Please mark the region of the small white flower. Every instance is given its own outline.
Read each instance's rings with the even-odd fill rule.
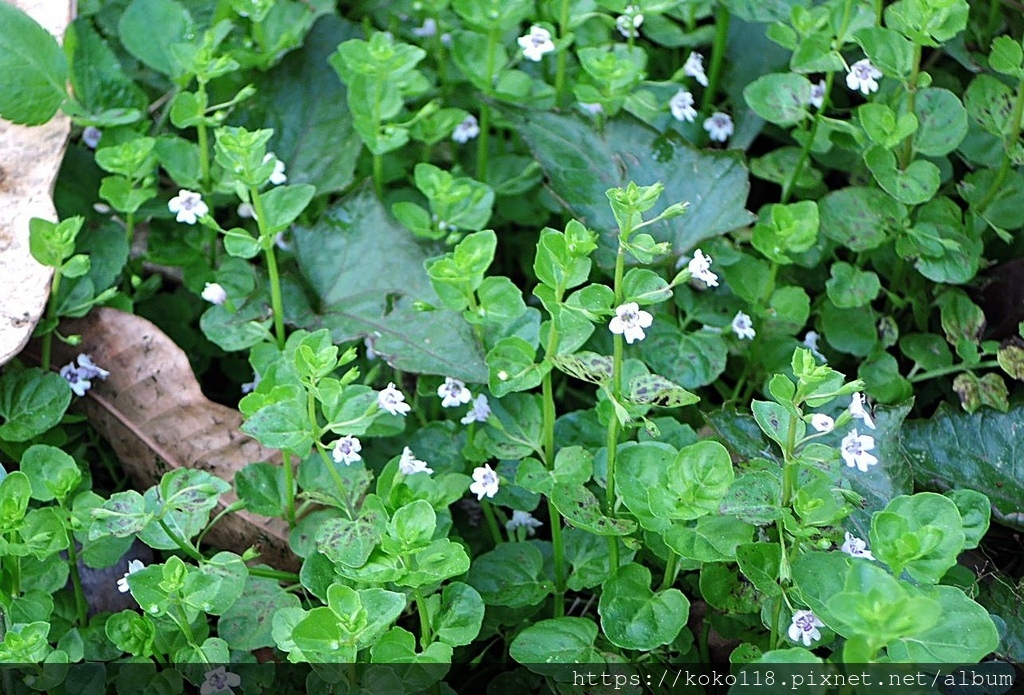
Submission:
[[[685,75],[695,78],[698,83],[705,87],[709,84],[703,63],[703,56],[696,52],[691,52],[683,66],[683,71]]]
[[[412,29],[412,34],[417,37],[422,38],[427,38],[436,35],[437,31],[437,23],[435,19],[429,17],[424,20],[423,26]]]
[[[85,145],[91,149],[96,149],[102,137],[102,131],[94,126],[87,126],[82,133],[82,140]]]
[[[812,611],[806,610],[800,610],[795,612],[792,618],[792,623],[788,630],[789,637],[795,642],[801,642],[808,648],[812,642],[821,640],[821,634],[818,628],[825,626],[820,620]]]
[[[510,532],[521,527],[527,529],[527,535],[531,536],[535,534],[535,529],[543,525],[543,523],[532,516],[529,512],[514,510],[511,519],[505,523],[506,529]]]
[[[93,362],[88,354],[81,353],[77,356],[78,366],[78,370],[81,375],[88,379],[92,379],[98,377],[102,380],[106,380],[109,376],[110,372],[100,367]]]
[[[285,163],[279,159],[278,160],[273,152],[267,152],[263,160],[264,164],[272,160],[274,161],[274,169],[269,179],[270,183],[274,185],[279,185],[287,182],[287,177],[285,173]]]
[[[256,216],[254,208],[251,203],[243,202],[238,205],[237,209],[237,213],[240,218],[247,219],[256,219]]]
[[[711,257],[705,255],[699,247],[695,252],[694,257],[688,261],[687,267],[692,277],[704,282],[707,286],[712,287],[718,286],[718,276],[709,270],[713,261]]]
[[[635,5],[629,5],[624,9],[624,14],[616,18],[616,26],[619,32],[626,38],[639,36],[639,27],[643,24],[644,16]]]
[[[693,123],[697,117],[698,113],[694,107],[694,98],[691,92],[679,88],[677,93],[670,99],[669,106],[672,116],[679,122],[685,121]]]
[[[597,102],[589,103],[580,102],[578,105],[584,112],[593,117],[603,113],[604,112],[603,105]]]
[[[240,676],[234,673],[226,671],[225,666],[221,666],[216,669],[205,673],[205,680],[200,689],[200,695],[214,695],[219,693],[233,695],[231,688],[240,686],[241,682]]]
[[[712,141],[724,142],[734,134],[734,125],[730,116],[722,112],[716,112],[704,121],[703,126]]]
[[[841,442],[841,454],[848,467],[855,467],[862,472],[867,472],[869,466],[876,465],[879,461],[875,456],[867,452],[874,449],[875,443],[874,438],[868,435],[858,435],[857,430],[853,429]]]
[[[411,406],[405,402],[405,398],[401,391],[398,390],[392,382],[383,390],[378,393],[378,406],[392,415],[405,415],[411,410]]]
[[[504,370],[500,370],[497,375],[499,380],[502,381],[507,381],[509,377],[509,376],[508,372]]]
[[[203,200],[201,194],[184,189],[180,189],[178,195],[168,201],[168,207],[169,211],[176,214],[176,221],[179,222],[194,225],[199,218],[209,213],[209,208]]]
[[[460,144],[464,144],[470,140],[476,138],[480,133],[480,129],[476,117],[470,114],[461,122],[454,129],[451,136],[452,140]]]
[[[533,24],[530,29],[529,33],[518,38],[518,44],[521,48],[526,59],[536,62],[540,61],[543,55],[555,51],[556,47],[552,41],[550,32],[542,27]]]
[[[144,563],[136,559],[132,559],[128,565],[128,571],[117,582],[117,587],[120,593],[127,593],[129,590],[128,577],[132,574],[141,570],[145,567]]]
[[[254,373],[254,377],[253,381],[244,383],[241,386],[241,391],[244,395],[252,392],[256,389],[262,379],[258,373]]]
[[[469,402],[472,400],[472,393],[466,388],[465,383],[460,380],[449,377],[446,377],[445,381],[437,390],[438,397],[442,398],[442,407],[458,407]]]
[[[215,305],[222,305],[227,299],[227,292],[220,284],[206,282],[201,297],[205,300]]]
[[[753,326],[750,316],[741,311],[739,311],[732,320],[731,327],[733,332],[737,335],[739,339],[746,339],[751,340],[756,336],[756,332]]]
[[[865,425],[871,429],[875,429],[875,425],[871,416],[866,407],[866,399],[859,391],[851,396],[851,403],[849,407],[850,414],[853,418],[863,420]]]
[[[643,329],[652,325],[653,318],[650,313],[639,309],[639,305],[635,302],[629,302],[619,306],[616,310],[616,315],[610,320],[609,329],[613,334],[622,334],[629,345],[636,340],[642,340],[646,337]]]
[[[873,555],[867,548],[867,543],[863,540],[854,536],[849,532],[845,532],[845,541],[841,547],[841,551],[855,558],[865,558],[874,561],[875,559]]]
[[[823,104],[826,86],[825,80],[819,80],[817,84],[812,84],[811,93],[809,100],[810,105],[817,109],[821,109]]]
[[[486,422],[491,412],[488,402],[487,396],[483,394],[478,394],[474,400],[470,410],[461,420],[461,424],[468,425],[475,422]]]
[[[410,448],[406,446],[404,448],[399,461],[399,471],[405,475],[411,475],[422,472],[430,474],[434,472],[424,461],[415,458]]]
[[[94,211],[100,214],[109,214],[112,210],[110,206],[103,203],[98,202],[93,204]]]
[[[362,447],[359,439],[350,435],[348,435],[336,441],[332,455],[335,462],[347,465],[361,460],[360,452]]]
[[[846,79],[847,86],[851,90],[859,90],[862,94],[866,96],[878,90],[878,84],[877,80],[883,76],[882,72],[873,66],[868,58],[856,62],[850,66]]]
[[[474,481],[470,486],[470,492],[477,495],[478,500],[482,500],[485,496],[492,499],[499,489],[499,480],[495,471],[486,463],[484,466],[475,468],[472,475]]]
[[[812,330],[807,332],[802,342],[802,345],[810,350],[813,355],[823,361],[827,361],[824,355],[819,350],[818,346],[820,335]]]
[[[835,424],[833,418],[825,414],[819,413],[815,413],[811,418],[811,425],[818,433],[827,433],[833,431]]]

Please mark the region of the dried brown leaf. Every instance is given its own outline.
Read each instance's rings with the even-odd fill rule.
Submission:
[[[91,389],[81,401],[90,422],[109,441],[135,484],[144,489],[156,483],[165,472],[182,467],[209,471],[231,483],[236,473],[251,462],[268,461],[281,464],[280,452],[266,448],[238,430],[243,421],[240,412],[208,400],[201,391],[185,353],[155,325],[140,317],[109,308],[98,308],[84,318],[62,322],[60,329],[63,334],[82,334],[82,343],[76,347],[54,343],[56,365],[70,363],[80,352],[89,354],[95,363],[111,373],[107,381],[93,380]],[[268,519],[242,510],[225,516],[213,526],[204,538],[211,546],[240,553],[254,544],[262,554],[261,560],[280,569],[296,569],[300,561],[289,551],[289,530],[281,519]],[[231,492],[223,495],[214,515],[238,498]]]
[[[18,126],[0,118],[0,299],[0,365],[4,364],[24,347],[43,312],[47,301],[52,270],[37,263],[29,254],[29,220],[34,216],[56,221],[56,213],[51,199],[54,182],[62,160],[70,127],[70,119],[59,112],[52,120],[41,126]],[[69,22],[70,3],[50,0],[14,0],[12,4],[27,13],[60,40]]]

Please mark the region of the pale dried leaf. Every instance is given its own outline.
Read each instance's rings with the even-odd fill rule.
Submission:
[[[51,199],[54,182],[62,160],[70,127],[70,119],[59,112],[53,119],[44,125],[31,127],[14,125],[0,118],[0,299],[0,365],[5,363],[22,349],[43,313],[48,296],[52,269],[40,265],[30,256],[28,243],[29,233],[28,221],[34,216],[56,221],[56,213]],[[14,0],[12,4],[26,12],[61,41],[70,18],[70,3],[51,0]]]
[[[155,325],[140,317],[109,308],[98,308],[84,318],[61,322],[61,334],[80,334],[83,340],[77,348],[54,342],[55,366],[71,362],[80,353],[88,353],[95,363],[111,373],[107,381],[92,379],[92,389],[80,401],[91,424],[109,441],[135,484],[142,490],[156,483],[164,473],[180,467],[206,470],[232,483],[236,473],[251,462],[268,461],[281,464],[280,452],[266,448],[239,431],[243,418],[238,411],[208,400],[202,393],[185,353]],[[240,553],[254,544],[262,553],[261,560],[281,569],[297,569],[299,561],[289,550],[287,525],[283,522],[243,511],[229,514],[215,524],[204,538],[211,546]],[[228,492],[213,513],[218,513],[238,498]]]

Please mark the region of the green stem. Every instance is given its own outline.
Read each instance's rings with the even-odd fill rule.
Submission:
[[[200,156],[201,179],[203,187],[203,192],[210,192],[211,184],[209,152],[208,139],[208,132],[206,122],[200,122],[197,126],[197,137]],[[205,83],[200,81],[197,92],[200,103],[206,104],[206,96]]]
[[[198,550],[191,546],[174,531],[170,528],[166,522],[161,518],[158,523],[164,531],[174,542],[183,553],[199,563],[203,563],[205,559]]]
[[[478,138],[477,152],[476,180],[483,182],[487,181],[490,130],[492,117],[490,105],[487,99],[493,94],[493,82],[495,66],[495,50],[498,40],[497,28],[492,26],[488,33],[487,55],[486,62],[486,81],[485,100],[481,103],[480,112],[480,134]]]
[[[710,61],[708,73],[708,85],[704,92],[702,103],[702,111],[706,113],[710,111],[714,103],[726,50],[730,18],[730,14],[724,3],[718,3],[715,20],[716,31]]]
[[[665,569],[663,580],[659,590],[663,591],[674,585],[677,576],[678,558],[678,554],[669,549],[669,557]]]
[[[560,107],[564,106],[566,102],[565,96],[565,79],[567,67],[568,47],[563,45],[558,52],[556,60],[555,90],[556,92],[556,105]],[[562,0],[560,6],[558,26],[558,39],[562,41],[568,32],[570,0]]]
[[[566,576],[564,550],[564,545],[562,537],[561,516],[549,497],[547,501],[551,530],[554,559],[555,589],[554,617],[561,617],[564,613],[564,597],[566,585]],[[542,382],[543,432],[545,463],[550,470],[554,468],[555,452],[554,428],[556,416],[552,383],[551,370],[544,375]],[[553,323],[549,330],[549,345],[552,351],[545,354],[552,355],[557,343],[557,335]],[[560,301],[560,292],[557,297]]]
[[[791,194],[807,160],[822,118],[824,113],[828,108],[835,73],[829,72],[826,75],[826,83],[821,107],[816,111],[809,135],[802,147],[795,166],[783,187],[780,203],[785,204],[790,198]]]
[[[203,540],[210,529],[224,517],[241,510],[245,509],[245,504],[242,500],[237,500],[233,503],[223,508],[204,529],[197,538],[195,543],[197,547],[201,546]]]
[[[78,558],[74,535],[71,529],[66,529],[68,541],[68,563],[72,581],[74,593],[78,626],[83,627],[86,625],[88,617],[88,609],[81,581],[78,564]]]
[[[294,528],[296,521],[294,473],[291,462],[291,453],[282,450],[285,492],[286,498],[286,519],[290,528]]]
[[[421,591],[418,588],[414,590],[414,599],[419,617],[420,627],[420,646],[421,650],[426,650],[432,642],[432,632],[430,627],[429,618]]]
[[[50,295],[47,307],[46,318],[47,325],[50,326],[56,320],[57,302],[57,294],[60,286],[61,276],[60,268],[54,268],[54,274],[52,282]],[[51,351],[53,334],[56,327],[52,326],[42,337],[41,352],[41,368],[45,371],[50,370],[51,358]]]
[[[949,366],[934,370],[927,371],[908,378],[911,383],[917,383],[942,376],[965,371],[970,371],[998,367],[999,365],[998,360],[988,360],[972,365],[968,365],[964,363]]]
[[[259,191],[256,187],[250,187],[250,192],[260,234],[262,246],[266,257],[271,293],[272,308],[277,346],[280,350],[284,350],[285,338],[283,303],[280,279],[275,255],[272,235],[266,226],[266,217]]]
[[[917,81],[920,70],[921,56],[922,50],[920,45],[915,44],[913,51],[913,61],[911,74],[908,80],[907,87],[907,114],[915,115]],[[913,158],[913,151],[914,133],[910,133],[904,140],[899,158],[900,164],[900,168],[904,170],[909,166]]]
[[[300,582],[300,578],[298,574],[294,573],[264,568],[252,567],[247,567],[248,571],[251,576],[276,580],[281,582],[296,583]]]
[[[352,515],[348,507],[344,483],[335,467],[334,462],[323,447],[318,440],[317,448],[325,465],[330,473],[338,491],[340,501],[346,504],[346,509],[350,518]]]
[[[130,212],[126,214],[125,225],[125,231],[129,252],[130,255],[133,240],[136,221],[134,212]]]
[[[375,154],[372,157],[373,177],[375,189],[378,199],[383,199],[383,155]]]
[[[1011,168],[1011,161],[1009,155],[1019,136],[1019,126],[1024,108],[1024,80],[1019,80],[1017,93],[1010,119],[1011,131],[1004,145],[1006,153],[1000,168],[990,188],[976,209],[979,213],[983,213],[995,198],[1001,189],[1004,181]]]
[[[496,547],[503,543],[503,539],[500,528],[491,505],[487,500],[481,500],[480,504],[485,520],[487,526],[493,542]]]
[[[613,412],[609,420],[606,443],[607,457],[606,498],[607,515],[615,518],[616,497],[615,482],[615,469],[620,426],[618,416]],[[621,391],[621,377],[623,357],[623,335],[613,334],[613,369],[609,395],[615,402],[619,402]],[[628,237],[631,230],[620,230],[620,240],[616,260],[613,289],[614,293],[613,306],[618,307],[622,302],[625,250],[621,240]],[[614,536],[609,536],[609,550],[610,568],[613,574],[618,568],[618,539]]]

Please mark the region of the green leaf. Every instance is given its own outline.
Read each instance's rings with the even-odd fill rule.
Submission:
[[[781,510],[778,503],[781,493],[781,484],[777,474],[767,470],[744,473],[737,477],[722,501],[720,511],[724,514],[732,515],[743,521],[762,526],[769,524],[780,518]]]
[[[895,661],[921,663],[975,663],[997,647],[1000,641],[998,633],[988,612],[981,606],[966,596],[959,588],[948,586],[921,587],[915,593],[939,603],[941,619],[931,629],[897,640],[887,646],[888,656]]]
[[[48,430],[59,422],[70,403],[72,392],[66,380],[56,373],[43,371],[37,367],[15,372],[7,369],[0,379],[0,416],[5,420],[0,426],[0,439],[15,442],[26,441]]]
[[[257,439],[265,446],[278,449],[285,449],[304,455],[313,445],[305,402],[294,398],[273,403],[259,410],[242,424],[241,430]]]
[[[925,203],[935,195],[940,185],[940,171],[936,165],[926,160],[915,160],[902,171],[897,167],[896,156],[892,151],[876,145],[865,153],[864,160],[881,187],[900,202],[910,205]]]
[[[75,460],[65,452],[55,447],[39,444],[28,448],[22,456],[20,465],[22,470],[29,478],[32,488],[32,499],[45,502],[57,499],[62,502],[81,480],[82,474]]]
[[[296,253],[302,275],[323,302],[323,313],[312,319],[311,329],[327,327],[337,343],[373,336],[375,350],[396,368],[415,373],[426,373],[457,378],[467,382],[482,383],[488,381],[483,352],[469,326],[458,312],[447,310],[419,311],[414,305],[417,300],[436,306],[439,300],[422,265],[430,254],[426,248],[412,241],[408,232],[391,218],[371,191],[363,189],[330,208],[313,227],[297,226],[294,230]]]
[[[863,306],[872,302],[881,290],[881,284],[876,274],[871,271],[863,271],[856,267],[844,262],[836,262],[831,267],[830,271],[831,277],[826,283],[827,293],[834,305],[841,308],[853,308]]]
[[[913,66],[913,44],[897,32],[890,29],[878,27],[865,27],[855,32],[854,38],[863,49],[873,64],[889,77],[907,78],[911,73]]]
[[[989,63],[990,67],[997,72],[1019,79],[1024,78],[1024,49],[1020,43],[1009,36],[997,36],[992,42]]]
[[[735,153],[700,151],[674,134],[660,135],[632,118],[622,117],[609,122],[600,136],[595,135],[592,124],[582,118],[537,111],[527,116],[516,116],[514,123],[547,175],[552,190],[573,216],[592,229],[601,230],[599,263],[611,267],[618,242],[617,224],[606,200],[605,191],[635,181],[646,185],[660,180],[667,186],[658,207],[651,211],[654,215],[669,205],[686,201],[690,203],[683,225],[674,220],[661,221],[644,228],[658,241],[670,242],[677,251],[689,250],[703,241],[749,223],[753,217],[744,209],[749,183],[746,168]],[[689,172],[685,177],[677,175],[682,170]]]
[[[89,537],[93,539],[108,534],[120,537],[127,537],[140,531],[151,521],[152,515],[146,512],[146,504],[143,496],[132,490],[115,493],[99,507],[92,510],[93,522],[89,530]]]
[[[619,648],[648,651],[672,642],[687,623],[690,603],[679,590],[672,588],[657,592],[651,591],[651,571],[642,565],[633,563],[620,567],[614,576],[603,583],[598,610],[604,635]]]
[[[539,604],[553,589],[553,582],[543,574],[543,557],[539,549],[531,542],[519,543],[502,543],[492,550],[477,556],[470,567],[466,582],[478,591],[486,604],[516,608]]]
[[[235,475],[235,490],[239,497],[245,504],[248,510],[261,515],[271,517],[283,515],[285,494],[284,474],[283,467],[264,462],[250,463]]]
[[[70,81],[76,98],[89,113],[87,118],[95,118],[105,112],[134,114],[134,120],[139,120],[149,103],[145,93],[127,75],[112,49],[94,28],[90,19],[80,16],[69,26],[64,38],[64,47],[70,63]]]
[[[278,614],[286,615],[288,611],[301,611],[299,598],[295,594],[285,591],[277,581],[250,576],[246,581],[244,592],[220,618],[217,623],[218,634],[236,649],[251,650],[275,646],[275,641],[272,635],[272,626]]]
[[[174,78],[180,77],[183,73],[183,67],[174,55],[172,46],[195,39],[196,31],[192,17],[182,4],[174,0],[133,0],[124,11],[119,21],[118,32],[122,44],[126,50],[147,66],[164,75]],[[160,31],[153,31],[158,26]]]
[[[467,584],[455,581],[446,585],[441,594],[439,604],[431,613],[431,627],[439,640],[453,647],[471,644],[479,633],[485,611],[485,605],[479,593],[472,587]]]
[[[261,195],[268,233],[275,233],[286,229],[305,209],[316,193],[315,187],[307,184],[278,186]]]
[[[550,499],[558,511],[573,526],[601,536],[626,536],[636,530],[636,524],[629,519],[615,519],[607,516],[603,513],[600,501],[588,488],[579,483],[573,484],[556,482],[551,494]]]
[[[683,558],[703,563],[731,561],[736,560],[736,548],[742,544],[750,542],[754,533],[754,526],[729,516],[703,516],[692,525],[686,526],[676,524],[663,533],[664,542]]]
[[[543,620],[530,625],[516,636],[509,648],[509,652],[513,659],[526,666],[532,671],[543,675],[557,674],[565,670],[565,664],[583,664],[604,662],[593,646],[598,632],[598,626],[592,621],[584,618],[570,617],[563,617],[554,619]]]
[[[819,203],[822,233],[843,246],[858,252],[873,249],[881,245],[895,232],[903,228],[903,222],[907,217],[906,208],[884,192],[874,188],[850,187],[829,193]]]
[[[914,109],[918,120],[918,129],[915,134],[913,143],[915,151],[930,157],[944,156],[955,150],[968,134],[968,117],[967,112],[960,100],[954,93],[945,89],[930,87],[917,92]]]
[[[24,518],[31,494],[31,484],[27,475],[20,471],[14,471],[0,480],[0,527],[6,531],[10,530]]]
[[[713,383],[725,370],[728,354],[728,345],[721,335],[705,331],[690,333],[682,333],[675,324],[665,321],[656,321],[648,331],[646,339],[640,344],[639,354],[651,368],[671,381],[687,389],[694,389]]]
[[[669,408],[675,408],[693,404],[699,401],[699,397],[667,379],[656,374],[648,374],[635,377],[630,381],[625,399],[629,402],[640,405],[654,405]]]
[[[988,132],[1000,137],[1005,137],[1012,133],[1016,133],[1020,124],[1012,123],[1010,117],[1013,111],[1014,94],[1010,87],[994,76],[981,73],[973,79],[964,94],[964,104],[970,117]]]
[[[795,125],[807,117],[812,84],[805,76],[794,73],[775,73],[761,76],[743,89],[744,100],[757,115],[769,122],[785,127]]]
[[[884,510],[873,516],[870,535],[870,546],[874,555],[893,569],[894,574],[898,575],[904,570],[919,582],[937,583],[956,560],[966,543],[960,515],[955,503],[943,496],[928,492],[895,497]]]
[[[66,99],[67,66],[64,54],[54,37],[20,9],[9,3],[0,3],[0,116],[17,124],[38,125],[50,120]]]
[[[940,491],[969,487],[986,495],[991,502],[994,519],[1000,523],[1024,531],[1024,518],[1019,501],[1024,498],[1024,446],[1018,434],[1024,424],[1024,407],[1015,407],[1004,413],[986,409],[972,414],[962,413],[942,403],[935,414],[928,420],[907,421],[901,432],[902,452],[914,473],[916,483],[924,488]]]

